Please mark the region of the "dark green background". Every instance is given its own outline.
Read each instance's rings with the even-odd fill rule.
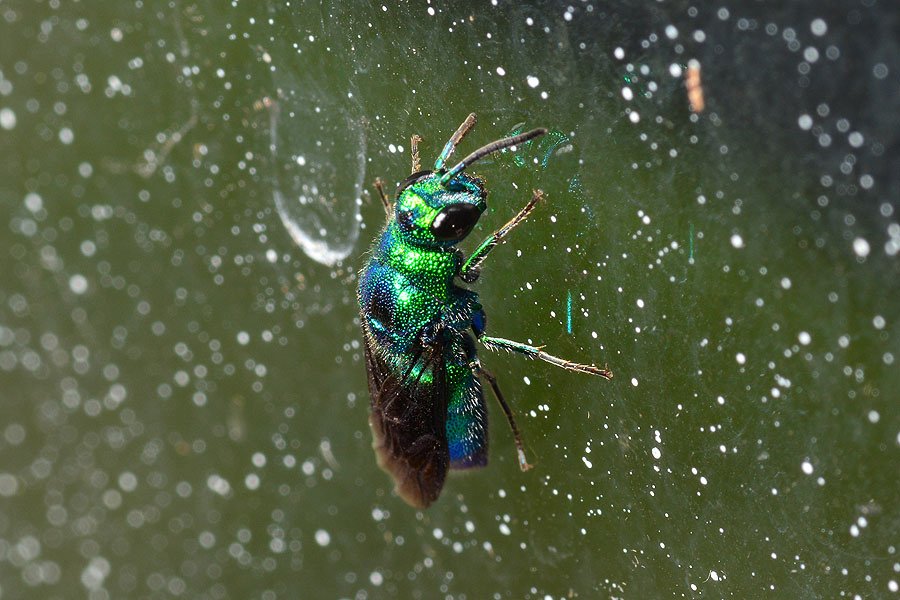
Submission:
[[[248,2],[52,2],[0,1],[0,273],[0,598],[741,598],[896,597],[900,573],[898,342],[900,143],[896,7],[874,2],[781,7],[758,4],[529,3],[381,6]],[[512,216],[538,185],[549,199],[488,262],[479,286],[492,334],[542,344],[559,356],[609,365],[617,377],[608,383],[516,357],[483,353],[516,411],[535,470],[519,473],[509,432],[494,405],[490,467],[450,479],[438,504],[421,514],[402,504],[375,463],[366,422],[367,396],[355,297],[355,276],[382,221],[380,203],[366,191],[376,175],[396,182],[409,172],[409,135],[420,133],[426,163],[470,110],[480,119],[463,152],[523,126],[546,126],[566,139],[553,149],[536,144],[478,165],[492,193],[477,238]],[[671,74],[694,58],[701,61],[706,111],[691,115],[682,78]],[[572,333],[567,332],[566,301],[572,295]]]

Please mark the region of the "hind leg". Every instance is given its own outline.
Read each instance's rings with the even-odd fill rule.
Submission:
[[[476,362],[475,368],[479,376],[483,379],[487,380],[495,396],[502,408],[514,437],[514,442],[516,447],[519,466],[522,471],[527,471],[533,467],[527,461],[524,449],[524,445],[513,414],[510,408],[506,402],[493,374],[492,374],[481,366],[480,362]]]

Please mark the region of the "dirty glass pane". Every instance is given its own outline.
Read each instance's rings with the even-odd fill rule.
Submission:
[[[900,93],[897,4],[869,1],[824,4],[521,2],[388,4],[280,2],[80,2],[0,1],[0,472],[0,598],[729,598],[896,597],[900,586],[900,409],[900,266]],[[464,250],[507,221],[539,187],[547,200],[488,260],[477,284],[491,334],[545,346],[554,354],[611,368],[610,383],[517,356],[480,352],[518,417],[532,471],[519,471],[510,431],[492,400],[490,466],[450,478],[439,501],[423,513],[404,505],[375,463],[367,421],[368,396],[355,294],[357,275],[385,218],[370,182],[380,176],[392,186],[410,172],[410,136],[417,133],[426,166],[469,111],[479,120],[460,152],[527,128],[547,127],[547,137],[480,161],[472,170],[487,181],[489,207]]]

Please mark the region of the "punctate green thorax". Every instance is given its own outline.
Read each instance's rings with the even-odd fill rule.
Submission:
[[[446,248],[423,246],[408,240],[399,229],[395,221],[387,226],[372,256],[372,263],[375,269],[370,273],[383,281],[369,284],[383,287],[382,298],[392,305],[390,318],[384,319],[390,327],[399,332],[408,333],[410,329],[420,328],[436,316],[444,306],[453,301],[456,286],[454,280],[460,266],[460,258],[457,252]]]

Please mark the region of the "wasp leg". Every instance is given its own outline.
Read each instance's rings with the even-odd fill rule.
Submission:
[[[418,135],[414,133],[411,137],[411,147],[412,169],[411,173],[418,173],[421,169],[420,157],[418,147],[418,143],[423,139]]]
[[[488,348],[492,350],[497,350],[501,349],[520,353],[532,358],[538,358],[561,368],[573,371],[596,375],[608,380],[614,376],[608,369],[573,362],[548,354],[538,347],[502,338],[481,335],[477,338]]]
[[[471,112],[448,141],[436,161],[433,170],[438,171],[442,169],[446,161],[452,154],[457,146],[465,136],[476,124],[476,114]]]
[[[469,257],[460,269],[459,277],[468,284],[476,281],[480,274],[480,266],[491,250],[495,247],[517,226],[526,219],[543,197],[543,191],[534,189],[531,200],[521,209],[517,215],[485,239]]]
[[[504,412],[514,437],[514,442],[516,447],[519,466],[522,471],[526,471],[534,467],[527,462],[523,442],[512,412],[505,400],[501,392],[494,375],[482,367],[480,362],[476,362],[474,368],[479,376],[488,382],[495,396],[502,408]]]
[[[392,217],[393,209],[393,205],[387,196],[384,190],[384,182],[380,177],[375,179],[373,185],[379,193],[379,196],[385,210],[385,212],[388,218]]]

